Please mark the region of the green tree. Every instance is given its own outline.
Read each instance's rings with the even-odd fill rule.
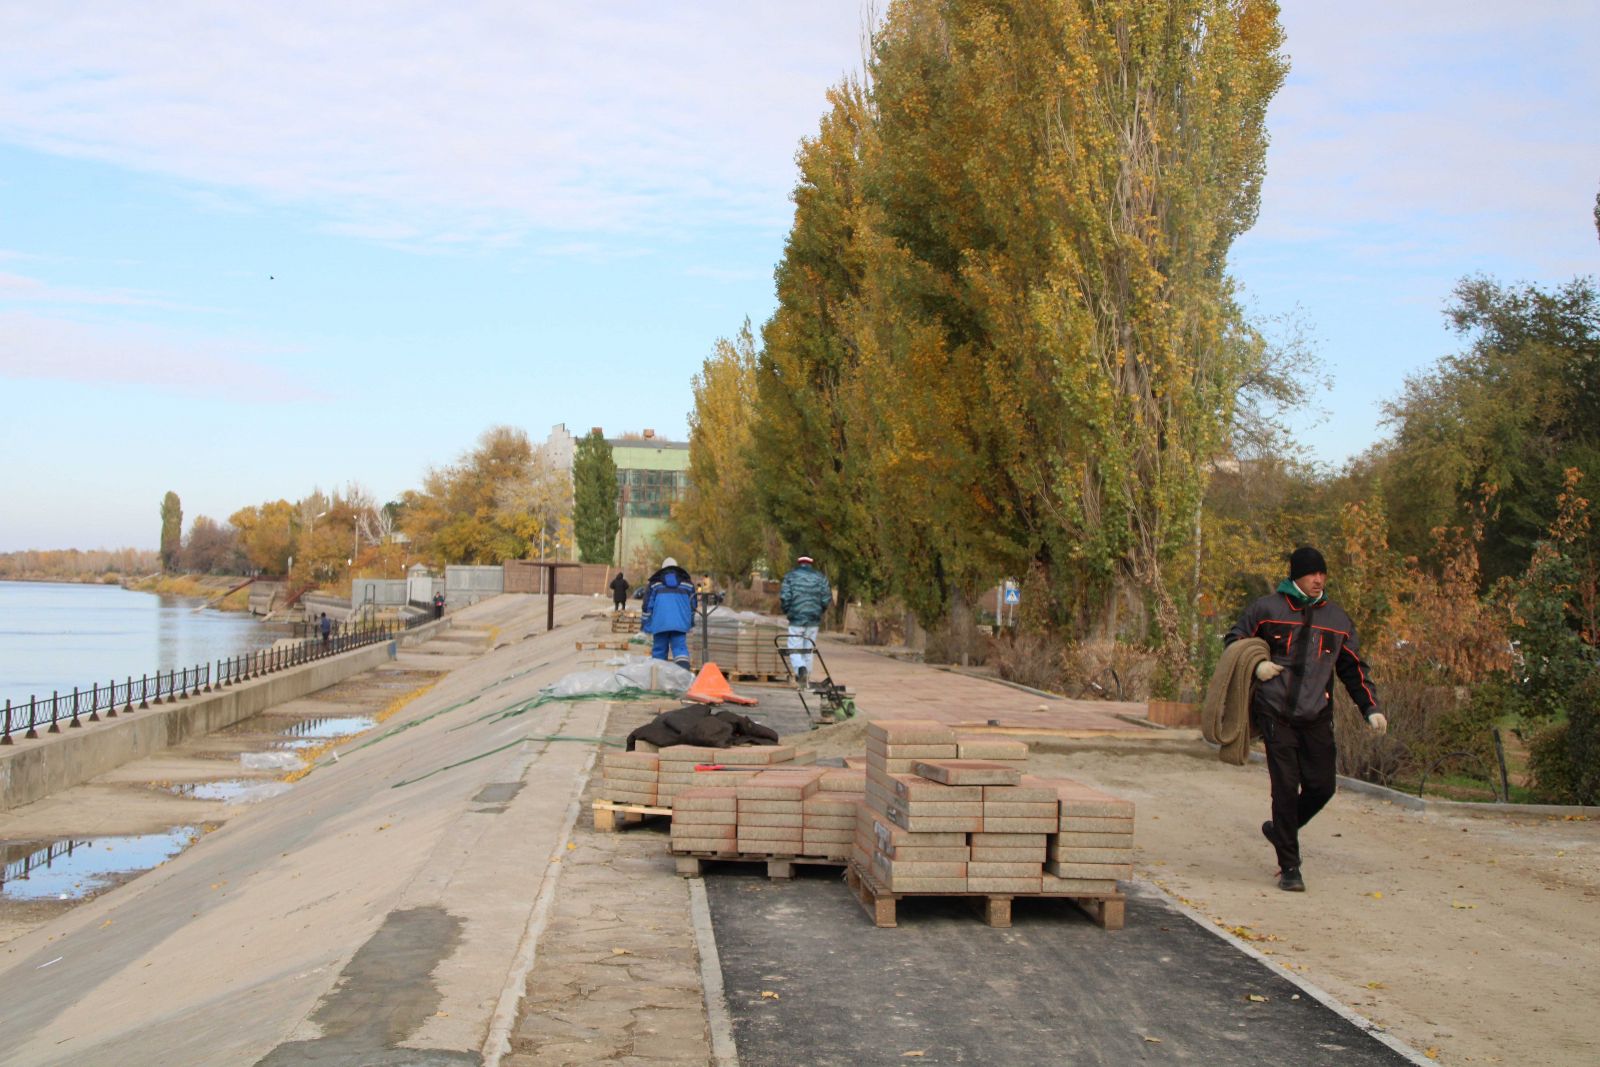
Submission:
[[[172,572],[178,568],[182,549],[182,510],[179,497],[174,491],[168,491],[163,498],[160,507],[161,526],[160,541],[160,558],[163,571]]]
[[[1600,300],[1591,278],[1580,278],[1547,290],[1533,285],[1509,287],[1482,276],[1460,281],[1445,314],[1452,325],[1470,344],[1464,352],[1444,358],[1429,372],[1408,379],[1401,397],[1385,409],[1395,432],[1388,482],[1396,548],[1405,554],[1427,554],[1435,527],[1468,525],[1475,510],[1486,500],[1484,574],[1487,582],[1523,573],[1548,525],[1568,467],[1589,471],[1600,469]]]
[[[573,521],[581,561],[591,563],[614,563],[615,543],[621,520],[618,510],[617,470],[610,445],[597,428],[578,441],[575,451],[572,474],[574,502]]]

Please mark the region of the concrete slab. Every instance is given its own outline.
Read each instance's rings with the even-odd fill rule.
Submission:
[[[1199,927],[1152,889],[1130,898],[1125,930],[1104,932],[1065,901],[1015,900],[1010,929],[989,929],[969,903],[958,898],[913,898],[899,902],[899,928],[877,930],[836,876],[801,869],[792,882],[767,881],[762,873],[735,868],[705,880],[741,1066],[805,1063],[815,1066],[906,1063],[1031,1067],[1046,1063],[1112,1067],[1147,1062],[1249,1067],[1262,1063],[1386,1067],[1413,1062],[1305,993],[1280,974]]]

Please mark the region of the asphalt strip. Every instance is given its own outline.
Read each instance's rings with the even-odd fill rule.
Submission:
[[[1125,930],[1103,931],[1065,901],[1017,899],[1011,929],[990,929],[962,898],[914,897],[900,901],[899,927],[874,928],[833,869],[800,867],[792,881],[767,881],[763,865],[710,865],[704,882],[738,1060],[746,1067],[804,1062],[815,1067],[903,1063],[1009,1065],[1071,1063],[1077,1066],[1188,1062],[1249,1067],[1266,1061],[1344,1067],[1391,1067],[1432,1062],[1152,886],[1131,884]]]

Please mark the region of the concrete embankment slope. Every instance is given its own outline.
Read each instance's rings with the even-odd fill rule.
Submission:
[[[448,622],[377,643],[194,696],[128,711],[117,716],[29,739],[18,738],[15,743],[0,749],[0,811],[10,810],[81,783],[131,761],[147,757],[193,737],[209,734],[241,721],[265,709],[333,685],[394,658],[398,647],[435,638]]]
[[[0,960],[0,1001],[6,1005],[5,1061],[30,1064],[471,1063],[478,1061],[540,889],[593,759],[604,703],[527,706],[540,687],[581,664],[572,642],[604,624],[579,622],[594,600],[561,597],[555,633],[543,634],[544,601],[505,596],[460,613],[449,656],[401,650],[401,661],[462,662],[400,715],[341,750],[288,792],[232,819],[175,860],[9,944]],[[478,631],[479,656],[462,640],[464,626]]]

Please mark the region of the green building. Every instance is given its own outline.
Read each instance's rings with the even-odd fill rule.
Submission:
[[[660,566],[659,549],[654,542],[670,515],[672,504],[683,496],[688,486],[689,448],[687,443],[667,441],[656,437],[652,430],[645,430],[642,436],[629,435],[608,440],[617,469],[620,524],[617,560],[633,582],[637,583]],[[648,566],[648,570],[638,574],[640,566]]]

